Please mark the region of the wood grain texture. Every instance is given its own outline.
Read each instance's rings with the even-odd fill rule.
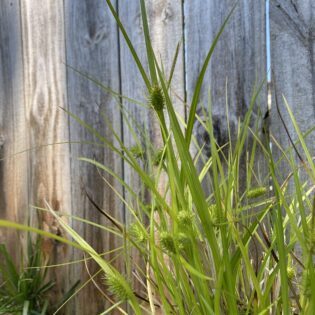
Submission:
[[[0,161],[0,218],[15,221],[21,223],[27,223],[28,213],[28,193],[29,189],[28,172],[28,153],[14,155],[28,149],[27,125],[25,121],[23,73],[22,51],[20,13],[20,8],[19,1],[3,1],[0,6],[0,112],[0,159],[5,159]],[[21,250],[20,239],[25,239],[25,233],[20,233],[19,237],[16,231],[0,229],[0,243],[5,243],[8,249],[17,262],[20,262]]]
[[[214,126],[214,131],[218,144],[222,145],[228,142],[226,110],[226,102],[228,102],[229,114],[229,121],[233,138],[236,134],[238,118],[242,121],[249,106],[251,98],[254,92],[254,87],[260,84],[265,78],[266,69],[265,50],[265,6],[264,1],[239,1],[215,49],[208,69],[206,73],[200,97],[200,104],[197,113],[202,116],[201,104],[207,108],[209,87],[211,89],[212,115]],[[220,1],[212,0],[205,1],[186,1],[184,6],[185,22],[185,45],[186,85],[188,105],[191,100],[197,79],[205,57],[216,35],[235,2],[231,0]],[[195,135],[200,145],[205,145],[205,153],[211,154],[209,138],[200,124],[196,122]],[[265,112],[267,108],[265,100],[267,95],[264,88],[254,109],[255,114],[260,111]]]
[[[285,108],[282,96],[286,98],[291,108],[299,126],[303,132],[314,126],[315,110],[314,111],[315,97],[315,54],[314,50],[315,46],[315,5],[313,1],[309,0],[301,2],[295,1],[277,1],[271,1],[270,13],[271,23],[271,49],[272,67],[276,84],[280,110],[281,114],[293,140],[297,140],[297,136],[287,110]],[[275,104],[273,106],[271,128],[274,135],[281,145],[286,149],[290,145],[288,136],[279,117]],[[311,154],[313,154],[315,147],[314,132],[308,136],[307,141]],[[274,153],[277,154],[276,147]],[[285,171],[282,176],[286,176]]]
[[[0,9],[0,160],[0,187],[0,217],[24,223],[30,214],[32,224],[40,224],[45,230],[64,235],[55,220],[47,214],[38,214],[28,205],[45,206],[45,200],[57,211],[75,215],[108,226],[108,222],[95,210],[85,195],[85,188],[94,200],[114,217],[128,225],[134,220],[94,167],[77,160],[80,156],[92,158],[109,166],[131,186],[144,202],[149,202],[149,195],[134,171],[106,147],[85,144],[53,145],[18,155],[12,155],[29,148],[62,141],[96,141],[95,137],[67,115],[59,106],[68,109],[92,126],[109,140],[114,141],[113,134],[103,116],[111,123],[127,148],[134,146],[136,142],[127,124],[123,122],[118,108],[110,95],[101,91],[95,84],[66,67],[65,63],[96,78],[105,85],[133,99],[147,103],[147,91],[131,55],[104,1],[92,0],[56,0],[52,1],[28,0],[2,0]],[[211,87],[215,131],[220,145],[227,141],[225,107],[227,94],[232,131],[236,131],[238,117],[242,120],[248,107],[255,85],[265,79],[266,68],[265,43],[265,2],[258,0],[241,0],[238,5],[216,48],[201,91],[200,103],[207,104],[207,88]],[[192,1],[146,0],[153,46],[159,61],[162,60],[165,73],[169,74],[177,43],[182,42],[171,90],[176,110],[182,117],[186,116],[184,101],[191,102],[195,84],[205,56],[217,32],[235,1],[231,0],[198,0]],[[303,132],[314,126],[315,114],[315,5],[313,0],[273,0],[271,4],[271,51],[281,113],[293,139],[297,137],[282,100],[282,93],[286,97]],[[118,7],[122,21],[146,69],[146,55],[139,1],[118,1],[113,1]],[[163,144],[154,111],[123,99],[123,105],[132,121],[132,128],[146,129],[153,147],[158,148]],[[91,282],[73,300],[66,311],[71,314],[98,314],[108,306]],[[57,300],[70,285],[80,278],[82,285],[88,278],[84,264],[76,264],[68,268],[52,269],[50,277],[58,281],[52,298]],[[73,220],[71,224],[98,252],[105,251],[118,247],[120,242],[111,235]],[[50,240],[45,240],[43,251],[53,262],[62,262],[82,258],[82,254]],[[271,131],[283,147],[289,147],[288,137],[273,105]],[[5,241],[18,261],[19,253],[15,248],[21,237],[14,232],[1,229],[0,242]],[[264,87],[255,108],[255,114],[266,111],[266,90]],[[112,177],[102,174],[129,202],[131,198]],[[268,179],[262,158],[258,156],[261,185]],[[201,143],[209,141],[202,129],[196,123],[195,134]],[[307,138],[311,155],[315,149],[314,133]],[[135,132],[144,146],[145,140],[139,129]],[[113,263],[123,271],[125,260]],[[90,273],[95,273],[98,267],[88,263]],[[280,171],[285,178],[287,170],[285,166]],[[139,257],[132,253],[133,262],[139,261]],[[210,145],[206,143],[206,149],[210,155]],[[103,288],[99,277],[96,282]],[[135,283],[135,289],[139,288],[139,283]]]
[[[153,48],[158,59],[162,61],[165,72],[168,76],[170,71],[177,44],[181,41],[183,36],[182,21],[182,5],[181,1],[169,1],[163,0],[155,1],[151,0],[146,2],[147,13]],[[123,38],[121,36],[120,47],[121,69],[121,80],[122,94],[147,104],[148,93],[142,79]],[[139,2],[135,1],[128,2],[119,2],[119,12],[128,33],[143,64],[147,67],[146,53],[144,40]],[[147,135],[149,135],[151,146],[155,149],[161,148],[163,144],[157,119],[155,113],[152,109],[146,109],[132,103],[124,102],[124,106],[135,120],[133,128],[138,124],[143,129],[147,130]],[[173,97],[176,111],[184,118],[184,104],[176,98],[175,94],[184,99],[184,87],[183,44],[179,54],[177,65],[172,84]],[[143,186],[141,181],[135,173],[129,166],[125,164],[124,172],[125,176],[125,182],[129,184],[141,197],[143,202],[148,202],[150,193],[143,191]],[[129,148],[135,145],[136,141],[128,130],[125,123],[123,133],[125,146]],[[126,211],[126,224],[129,225],[133,220],[131,216]],[[161,177],[159,189],[164,191],[165,187],[164,182],[166,180]],[[137,135],[144,146],[145,140],[138,130]],[[133,252],[133,261],[139,261],[139,257]],[[141,288],[138,283],[134,283],[134,288]],[[130,198],[127,193],[126,198]]]
[[[122,128],[123,141],[126,148],[131,148],[137,144],[138,140],[144,149],[146,143],[143,132],[145,129],[147,134],[156,133],[155,126],[153,132],[152,127],[152,122],[153,112],[142,106],[123,99],[122,104],[127,113],[127,118],[131,123],[130,128],[124,121]],[[130,98],[147,104],[147,92],[146,88],[130,52],[121,33],[120,34],[120,68],[121,94]],[[146,55],[142,24],[139,1],[118,1],[118,8],[120,17],[144,67],[147,71]],[[149,202],[148,194],[145,190],[140,178],[131,166],[124,162],[124,182],[129,185],[144,203]],[[130,275],[131,269],[131,260],[134,267],[136,264],[144,267],[141,260],[136,251],[132,249],[126,262],[126,268]],[[127,190],[125,192],[125,199],[137,212],[137,203]],[[125,211],[124,222],[128,226],[135,221],[126,207]],[[133,280],[133,287],[135,291],[140,291],[141,286],[137,280]],[[137,139],[135,139],[130,129],[134,128]],[[143,167],[143,162],[139,159],[139,164]],[[131,312],[129,308],[126,309]]]
[[[273,74],[273,79],[276,83],[277,94],[279,109],[284,122],[282,123],[274,101],[272,108],[271,132],[284,150],[288,149],[291,145],[288,135],[284,127],[283,123],[285,124],[291,137],[294,142],[298,139],[297,135],[283,100],[284,95],[291,109],[299,127],[303,133],[314,127],[315,111],[315,4],[313,0],[299,1],[282,1],[278,0],[271,2],[270,10],[271,28],[271,54]],[[280,182],[285,179],[291,170],[287,163],[282,162],[279,167],[277,174],[279,178]],[[307,136],[306,141],[309,152],[313,158],[315,149],[315,140],[314,131]],[[299,174],[300,180],[303,184],[307,181],[306,190],[313,184],[308,175],[301,169]],[[282,154],[275,144],[273,146],[273,156],[277,160]],[[288,193],[295,194],[295,189],[293,181],[289,181]],[[295,254],[302,258],[302,249],[297,245],[295,249]],[[301,162],[296,154],[292,153],[297,165],[301,165]],[[302,157],[306,158],[302,148],[298,144],[297,148]],[[301,271],[298,267],[298,272],[300,275]]]
[[[23,61],[25,108],[27,129],[26,134],[29,138],[30,146],[34,147],[68,140],[67,117],[59,107],[66,107],[66,75],[64,63],[65,57],[64,18],[63,1],[26,1],[22,0],[21,6],[23,53]],[[29,152],[29,165],[30,171],[29,186],[30,194],[30,203],[35,206],[46,207],[45,201],[56,211],[68,213],[71,209],[69,150],[68,145],[52,145]],[[43,244],[44,255],[49,258],[51,263],[61,262],[69,260],[69,247],[46,238]],[[57,284],[53,290],[53,299],[57,300],[61,297],[68,285],[67,274],[67,267],[58,269],[51,269],[50,276]],[[58,235],[65,235],[56,221],[48,212],[39,212],[38,218],[39,224],[43,229]],[[36,217],[36,212],[33,208],[32,215]]]
[[[181,1],[164,1],[146,1],[149,25],[153,47],[158,59],[162,61],[165,72],[168,75],[170,71],[177,44],[183,39],[182,18],[182,5]],[[148,91],[147,92],[142,79],[122,36],[120,45],[121,67],[121,78],[122,94],[134,99],[139,100],[147,104]],[[125,26],[130,37],[143,64],[147,67],[146,54],[142,28],[141,14],[139,4],[135,2],[119,4],[119,12]],[[160,147],[162,145],[160,132],[155,113],[151,110],[145,109],[137,105],[125,102],[124,105],[139,125],[148,130],[153,146]],[[184,104],[175,95],[184,98],[184,80],[183,51],[181,47],[172,83],[172,89],[174,93],[174,103],[176,111],[184,118]],[[126,147],[131,147],[136,144],[128,130],[124,131],[124,139]],[[130,172],[126,169],[125,174],[125,178],[128,182],[132,181]],[[132,187],[137,187],[140,185],[135,185]]]
[[[119,69],[118,36],[116,24],[104,2],[96,0],[76,1],[66,0],[65,5],[67,49],[66,61],[68,65],[95,78],[103,84],[119,92]],[[104,181],[94,166],[78,161],[79,156],[93,159],[108,166],[121,177],[122,173],[122,160],[108,148],[95,145],[79,144],[71,144],[71,155],[72,214],[105,226],[111,226],[110,222],[103,218],[88,200],[85,190],[89,193],[95,202],[119,221],[123,220],[123,207],[113,191]],[[97,85],[68,68],[67,79],[69,110],[93,127],[109,141],[114,142],[114,136],[107,122],[111,124],[120,136],[120,113],[119,108],[110,94],[102,92]],[[105,300],[92,282],[75,297],[73,305],[73,314],[98,314],[105,310]],[[121,245],[113,235],[73,220],[72,224],[76,231],[99,252],[106,252]],[[71,118],[70,123],[70,141],[84,141],[99,142],[94,136]],[[84,263],[75,265],[71,270],[70,277],[73,281],[80,279],[82,284],[89,278]],[[101,174],[121,193],[122,189],[112,177],[105,174]],[[104,289],[103,282],[104,274],[95,279],[99,286]],[[88,263],[90,273],[94,274],[98,269],[96,265]],[[77,259],[83,258],[82,253],[74,252],[72,258]],[[122,271],[123,261],[113,263]],[[106,255],[106,259],[112,259],[115,255]],[[104,121],[105,116],[108,122]]]

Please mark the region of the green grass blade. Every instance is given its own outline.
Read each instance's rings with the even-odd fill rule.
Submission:
[[[158,82],[156,72],[154,60],[154,55],[151,43],[149,29],[147,17],[147,14],[144,0],[140,0],[141,12],[142,21],[143,27],[143,32],[144,34],[146,47],[147,57],[150,72],[152,83],[152,85],[157,85]]]
[[[110,0],[106,0],[108,6],[112,14],[115,19],[118,26],[125,40],[137,66],[143,79],[148,90],[150,89],[151,85],[150,81],[144,69],[140,60],[132,43],[115,9]]]

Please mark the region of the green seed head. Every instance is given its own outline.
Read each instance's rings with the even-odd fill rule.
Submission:
[[[141,146],[139,145],[135,145],[129,149],[130,153],[135,157],[133,158],[139,159],[143,159],[144,157],[144,153],[145,153]]]
[[[187,249],[188,246],[190,241],[189,237],[184,233],[179,233],[176,238],[178,246],[178,247],[180,250],[184,250]]]
[[[223,216],[218,215],[217,207],[216,204],[211,204],[208,209],[209,210],[212,224],[216,226],[221,224],[226,221],[225,220]]]
[[[159,149],[154,153],[153,160],[153,165],[156,166],[160,165],[160,163],[164,161],[166,153],[165,152],[163,148],[160,149]]]
[[[178,214],[178,221],[180,226],[185,227],[191,227],[193,223],[194,214],[188,211],[180,211]]]
[[[160,244],[162,249],[170,253],[176,253],[176,246],[174,238],[172,234],[168,232],[164,231],[160,233]]]
[[[259,187],[252,189],[248,190],[246,195],[247,197],[247,198],[251,199],[256,198],[265,194],[266,194],[267,190],[267,188],[265,187]]]
[[[132,239],[137,243],[145,243],[147,239],[147,234],[144,228],[138,223],[135,223],[131,224],[128,231]]]
[[[163,110],[165,101],[164,100],[162,89],[157,85],[151,87],[149,100],[150,104],[155,110],[155,111],[159,111]]]
[[[295,271],[293,267],[288,266],[287,269],[287,275],[289,280],[292,280],[295,276]]]
[[[119,301],[125,301],[131,298],[132,293],[131,289],[126,286],[123,282],[122,280],[122,276],[118,274],[119,273],[112,271],[114,272],[107,273],[105,276],[105,283],[108,287],[108,289],[112,295],[113,294]]]
[[[216,204],[211,204],[208,209],[210,213],[211,214],[216,213],[216,208],[217,208]]]

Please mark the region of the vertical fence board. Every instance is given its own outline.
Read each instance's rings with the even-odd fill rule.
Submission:
[[[300,2],[276,0],[278,1],[271,1],[270,13],[271,23],[271,48],[272,68],[274,72],[274,79],[276,83],[280,111],[286,125],[293,140],[297,140],[297,136],[287,110],[285,108],[282,96],[286,98],[291,108],[299,126],[304,133],[314,125],[315,111],[314,112],[315,92],[315,55],[314,51],[315,43],[315,3],[311,0]],[[272,125],[271,124],[272,131],[281,146],[286,149],[290,146],[289,139],[278,114],[275,104],[273,104]],[[307,141],[311,154],[313,154],[315,147],[314,132],[308,136]],[[274,147],[274,152],[276,155],[276,147]],[[286,176],[284,169],[283,176]]]
[[[96,1],[74,1],[66,0],[65,5],[67,50],[67,63],[79,71],[83,72],[96,79],[103,84],[119,92],[118,43],[116,24],[104,2]],[[121,176],[122,160],[107,147],[90,144],[77,144],[73,143],[71,150],[72,214],[107,226],[111,226],[91,204],[86,195],[86,190],[96,203],[111,215],[120,221],[123,215],[122,206],[114,192],[105,182],[94,166],[78,160],[79,156],[93,159],[105,165]],[[69,110],[94,128],[110,142],[115,142],[108,122],[111,124],[120,137],[120,114],[119,110],[110,94],[104,92],[92,82],[76,73],[68,67],[68,75],[67,79]],[[104,310],[104,299],[92,282],[76,296],[74,306],[74,314],[97,314]],[[79,222],[73,221],[73,227],[99,252],[104,252],[119,246],[118,241],[113,235]],[[81,141],[100,142],[97,138],[71,118],[70,123],[70,141]],[[89,278],[86,271],[85,264],[81,263],[74,266],[71,273],[71,277],[73,281],[80,279],[82,284]],[[101,174],[121,193],[121,189],[114,178],[106,174]],[[89,273],[94,274],[99,268],[89,262]],[[82,258],[82,253],[75,253],[73,258]],[[97,277],[95,281],[102,287],[101,278]],[[108,260],[114,257],[106,255]],[[119,263],[114,263],[117,268]],[[104,116],[108,121],[104,122]]]
[[[207,108],[208,104],[208,92],[210,86],[211,93],[213,128],[216,139],[219,146],[226,144],[229,140],[227,126],[226,103],[228,103],[229,119],[232,142],[237,138],[238,119],[242,122],[251,102],[251,98],[257,87],[265,78],[266,74],[265,31],[265,1],[253,0],[255,1],[239,1],[215,49],[206,74],[200,98],[200,103]],[[207,1],[185,2],[185,20],[186,84],[188,105],[191,100],[198,75],[207,52],[222,24],[235,2],[231,0],[209,0]],[[267,164],[259,145],[256,151],[254,169],[249,171],[256,174],[250,178],[252,182],[247,184],[246,169],[246,154],[242,155],[239,167],[238,193],[244,191],[248,184],[253,187],[264,185],[268,186],[268,178]],[[204,145],[204,152],[209,158],[211,154],[209,137],[200,123],[196,122],[194,132],[197,142],[200,146]],[[266,97],[266,90],[264,86],[254,108],[253,122],[267,110]],[[211,192],[211,174],[202,184],[207,194]],[[250,132],[246,148],[250,152],[251,147]],[[197,113],[203,119],[203,112],[198,105]],[[258,136],[263,137],[262,131],[258,129]],[[256,246],[249,250],[256,254]],[[255,258],[254,262],[259,262],[259,258]],[[230,175],[226,171],[226,176]]]
[[[208,69],[205,76],[203,87],[201,91],[200,101],[207,109],[209,88],[211,89],[212,113],[215,134],[219,145],[227,144],[228,138],[225,104],[228,101],[229,115],[232,137],[236,135],[238,118],[242,121],[249,106],[251,98],[254,92],[254,87],[262,82],[265,78],[265,6],[264,1],[242,1],[238,3],[215,49]],[[184,6],[185,24],[185,44],[186,84],[188,105],[191,100],[195,85],[205,57],[216,35],[235,2],[231,0],[220,1],[212,0],[205,1],[186,1]],[[195,134],[200,146],[206,143],[205,152],[210,155],[210,145],[203,129],[196,123]],[[257,114],[261,109],[262,113],[267,109],[265,101],[265,90],[264,88],[253,111]],[[262,181],[265,175],[263,165],[261,165],[262,171]],[[200,108],[197,113],[203,117]]]
[[[151,37],[153,44],[153,48],[159,62],[160,60],[167,78],[169,78],[170,72],[175,54],[177,45],[178,43],[180,45],[180,49],[178,55],[171,86],[171,93],[175,111],[185,120],[185,113],[184,98],[185,98],[183,52],[183,25],[182,2],[181,0],[172,1],[164,0],[150,0],[147,5],[149,14],[149,18]],[[158,138],[158,134],[157,136],[152,138]]]
[[[62,110],[57,106],[66,107],[65,68],[63,62],[65,58],[64,21],[63,1],[21,1],[24,82],[27,131],[31,148],[68,140],[67,120]],[[69,151],[67,145],[51,145],[30,152],[30,177],[29,184],[31,205],[46,207],[45,200],[56,211],[65,212],[69,211],[71,205],[70,198],[70,180]],[[69,259],[69,249],[63,244],[47,239],[43,243],[44,254],[49,257],[51,263],[62,262]],[[54,298],[59,299],[67,285],[67,268],[51,270],[51,277],[58,283],[54,288]],[[53,217],[46,212],[39,212],[39,224],[43,229],[56,234],[64,234]],[[33,208],[32,215],[36,216],[36,212]]]
[[[28,141],[25,120],[23,77],[22,52],[20,14],[20,10],[19,1],[4,1],[0,6],[0,112],[0,159],[5,159],[0,161],[0,218],[14,221],[22,223],[26,223],[28,211],[28,153],[13,155],[28,148]],[[0,242],[5,244],[17,262],[20,262],[21,249],[19,245],[19,239],[16,231],[8,230],[0,230]]]
[[[109,126],[111,124],[128,149],[137,144],[127,124],[121,121],[121,115],[114,99],[91,82],[65,66],[64,62],[78,70],[84,72],[124,95],[147,104],[147,90],[122,35],[118,35],[116,24],[104,2],[83,0],[79,1],[66,0],[44,1],[11,0],[1,2],[0,9],[0,174],[0,217],[24,223],[30,214],[32,222],[53,233],[64,235],[56,222],[49,214],[30,209],[29,204],[46,208],[46,200],[54,210],[78,216],[105,225],[110,225],[88,201],[85,190],[90,194],[94,201],[119,220],[129,224],[134,220],[94,167],[78,160],[80,156],[91,158],[110,166],[146,203],[149,198],[135,172],[108,148],[91,144],[77,143],[37,147],[63,141],[97,141],[96,137],[88,132],[57,106],[68,109],[93,127],[110,141],[116,142]],[[201,93],[200,102],[207,106],[208,88],[211,86],[214,126],[220,146],[227,141],[225,104],[227,96],[232,132],[236,133],[238,119],[243,120],[254,89],[265,77],[266,70],[265,53],[265,1],[243,1],[239,2],[214,52]],[[191,101],[196,81],[206,53],[235,0],[197,0],[193,1],[147,0],[146,4],[154,49],[168,77],[177,43],[184,37],[178,59],[172,86],[172,95],[177,113],[185,117],[184,100]],[[299,1],[271,0],[271,52],[281,114],[293,140],[298,139],[282,99],[282,94],[286,97],[303,132],[314,126],[315,78],[315,6],[312,0]],[[117,1],[119,14],[146,70],[146,55],[139,1]],[[158,123],[152,110],[123,99],[123,105],[133,128],[146,128],[152,145],[156,148],[162,145]],[[74,314],[99,313],[107,306],[92,282],[77,295],[68,311]],[[52,297],[58,300],[67,287],[80,278],[82,284],[88,279],[85,264],[76,264],[71,267],[52,269],[50,276],[58,282]],[[107,251],[120,245],[119,241],[111,235],[73,220],[71,225],[98,251]],[[82,254],[50,240],[45,240],[43,249],[52,264],[82,258]],[[285,148],[291,145],[274,105],[272,110],[271,131],[281,145]],[[19,251],[12,251],[18,241],[17,232],[2,229],[0,233],[0,242],[5,241],[18,261]],[[258,184],[268,184],[268,178],[263,159],[258,155]],[[257,116],[266,112],[266,91],[264,87],[254,110]],[[130,197],[112,176],[102,174],[128,201]],[[194,134],[201,144],[209,140],[197,123]],[[306,139],[312,155],[315,148],[313,133]],[[25,150],[31,146],[38,149],[11,157],[15,153]],[[96,265],[88,264],[91,275],[97,271]],[[121,269],[124,263],[122,259],[114,264]],[[280,170],[285,178],[287,170],[284,165]],[[207,153],[211,155],[210,145],[206,144]],[[274,147],[275,158],[280,155]],[[140,137],[140,129],[135,132]]]
[[[169,75],[176,49],[177,44],[181,41],[183,36],[182,23],[182,5],[181,1],[168,1],[164,0],[156,1],[151,0],[146,2],[150,32],[154,50],[159,61],[161,60],[166,74]],[[148,93],[139,72],[125,43],[121,35],[120,45],[121,69],[121,80],[122,94],[139,101],[142,101],[147,104]],[[146,53],[143,32],[139,2],[131,2],[119,3],[119,12],[128,33],[141,60],[147,69]],[[148,130],[151,144],[155,149],[163,147],[160,132],[155,113],[152,109],[142,108],[138,105],[133,104],[129,102],[123,102],[124,106],[129,112],[131,117],[136,121],[131,125],[135,128],[137,124],[143,128]],[[175,94],[184,99],[184,78],[183,55],[182,46],[180,50],[176,68],[172,83],[172,88],[175,107],[176,111],[184,118],[184,107],[183,102],[176,98]],[[143,194],[141,182],[133,170],[127,165],[125,165],[125,182],[133,188],[138,194],[142,195],[143,201],[147,202],[147,195]],[[123,131],[125,147],[130,148],[136,144],[131,133],[128,130],[126,123]],[[127,225],[134,221],[126,211],[126,221]],[[163,184],[161,183],[161,189],[163,189]],[[140,136],[140,131],[136,133]]]
[[[294,142],[298,140],[297,134],[284,102],[283,97],[285,97],[291,109],[299,127],[303,133],[314,127],[315,111],[315,11],[315,3],[311,0],[299,1],[278,1],[271,1],[270,11],[271,33],[271,60],[273,72],[273,79],[276,85],[278,103],[280,112],[291,138]],[[274,101],[272,108],[271,132],[283,149],[287,150],[291,145],[288,135],[281,120]],[[290,169],[286,162],[282,162],[278,168],[278,176],[281,182],[288,176]],[[305,139],[310,154],[313,158],[315,149],[315,143],[314,130]],[[309,176],[301,168],[299,181],[304,184],[306,180],[308,181],[306,189],[313,184],[310,180]],[[273,155],[276,160],[282,156],[282,152],[278,149],[276,145],[273,145]],[[292,181],[290,181],[288,188],[289,193],[295,194],[295,189]],[[302,165],[297,155],[293,153],[296,165]],[[295,249],[295,253],[301,257],[301,249],[298,245]],[[304,159],[305,155],[300,145],[296,147]]]
[[[147,92],[143,81],[121,33],[120,34],[120,47],[121,91],[122,95],[141,102],[146,105]],[[139,1],[118,1],[119,14],[135,48],[141,61],[146,69],[146,55],[142,24]],[[141,132],[145,129],[152,131],[151,127],[152,121],[150,116],[152,113],[146,108],[131,102],[123,100],[122,102],[123,108],[126,112],[127,118],[130,122],[131,128],[135,128],[135,132],[141,143],[141,147],[145,145],[144,134]],[[148,200],[140,179],[130,165],[124,162],[124,182],[129,185],[145,204]],[[130,148],[138,144],[125,120],[124,119],[122,129],[123,141],[126,148]],[[129,275],[131,271],[130,258],[135,264],[140,265],[140,260],[135,251],[131,250],[130,254],[131,258],[127,256],[127,263],[126,270]],[[124,221],[128,227],[134,220],[128,209],[125,209],[125,214]],[[133,205],[135,211],[137,211],[137,203],[132,201],[133,197],[125,190],[125,198],[128,203]],[[133,286],[135,291],[139,291],[141,287],[138,281],[134,280]]]

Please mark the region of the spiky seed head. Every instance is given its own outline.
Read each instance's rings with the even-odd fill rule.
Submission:
[[[208,208],[208,209],[210,213],[210,214],[215,213],[217,208],[216,204],[211,204]]]
[[[188,211],[183,210],[178,213],[178,221],[180,226],[185,227],[191,227],[193,223],[194,214]]]
[[[288,266],[287,269],[287,275],[289,280],[292,280],[295,276],[295,270],[292,266]]]
[[[114,295],[117,300],[121,301],[125,301],[131,298],[132,294],[132,290],[124,283],[123,282],[123,277],[115,271],[106,274],[105,277],[105,283],[107,286],[110,293]]]
[[[147,238],[147,234],[144,228],[138,223],[134,223],[132,224],[131,224],[128,231],[132,239],[137,243],[145,243],[148,237]]]
[[[129,149],[129,150],[131,154],[132,154],[134,158],[139,159],[143,159],[144,157],[144,153],[145,153],[143,149],[140,145],[135,145],[133,146]]]
[[[251,189],[247,191],[246,195],[248,199],[253,199],[261,196],[267,193],[267,188],[265,187],[256,187],[258,188]]]
[[[164,161],[166,154],[165,150],[163,149],[165,148],[161,148],[159,149],[154,153],[153,160],[153,165],[156,166],[160,165],[160,163]]]
[[[176,240],[178,245],[179,250],[183,250],[187,249],[188,246],[190,241],[189,237],[184,233],[180,233],[176,236]]]
[[[151,106],[156,110],[154,111],[159,111],[163,110],[165,101],[164,98],[163,92],[160,86],[156,85],[155,85],[151,87],[150,91],[149,102]]]
[[[221,224],[225,221],[223,215],[218,215],[217,207],[216,204],[211,204],[208,209],[209,210],[212,224],[216,226]]]
[[[160,242],[161,248],[167,252],[172,253],[176,253],[176,247],[175,240],[172,234],[168,232],[164,231],[160,233]]]

